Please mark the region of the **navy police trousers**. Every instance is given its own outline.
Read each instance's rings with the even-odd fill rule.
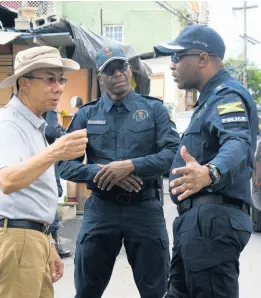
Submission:
[[[128,260],[133,272],[134,279],[140,294],[141,298],[162,298],[166,292],[169,273],[169,242],[163,212],[162,203],[157,199],[144,200],[128,205],[121,205],[113,201],[100,199],[94,193],[86,202],[84,215],[76,246],[75,265],[75,280],[76,294],[75,298],[100,298],[109,282],[112,273],[116,258],[120,251],[123,242],[124,244]]]
[[[171,263],[170,278],[168,293],[166,297],[171,298],[238,298],[239,294],[238,280],[239,274],[239,257],[241,252],[249,240],[252,230],[252,223],[249,215],[231,205],[205,204],[191,209],[175,219],[173,224],[174,242],[173,254]]]

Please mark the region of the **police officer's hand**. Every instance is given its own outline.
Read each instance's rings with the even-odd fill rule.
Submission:
[[[94,183],[97,183],[97,185],[101,190],[105,190],[106,189],[108,191],[121,180],[128,176],[134,171],[134,167],[132,161],[130,160],[127,160],[123,161],[116,161],[109,163],[111,164],[106,165],[98,172],[94,178]]]
[[[170,186],[172,194],[182,193],[178,198],[179,201],[183,200],[193,194],[199,192],[203,188],[207,186],[211,183],[211,179],[209,173],[209,169],[205,166],[201,166],[187,151],[185,146],[182,146],[180,153],[182,157],[186,163],[186,167],[184,167],[173,169],[172,174],[175,175],[183,175],[182,177],[175,179],[170,182]]]
[[[53,283],[57,281],[63,276],[64,270],[64,264],[59,255],[55,247],[56,246],[51,246],[50,265],[50,272],[51,278]]]
[[[141,190],[141,186],[143,183],[143,182],[140,178],[136,176],[131,174],[123,179],[120,180],[116,185],[122,188],[128,192],[139,192]]]
[[[55,161],[64,160],[70,160],[75,158],[80,157],[85,155],[86,146],[88,141],[87,137],[87,133],[86,129],[81,129],[83,130],[78,130],[71,133],[69,133],[63,136],[58,139],[50,146],[49,147],[51,150],[52,157],[53,157]]]

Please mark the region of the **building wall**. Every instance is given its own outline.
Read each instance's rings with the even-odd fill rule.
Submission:
[[[0,45],[0,82],[1,82],[11,75],[13,72],[13,64],[12,47],[9,45]],[[7,88],[0,89],[0,108],[7,104],[12,94],[14,88],[11,87]]]
[[[86,69],[82,69],[75,72],[69,73],[65,73],[65,77],[69,78],[65,87],[59,103],[58,108],[60,112],[63,110],[67,112],[68,114],[62,118],[60,115],[60,121],[63,125],[64,127],[68,127],[68,125],[73,115],[77,112],[78,108],[72,108],[70,105],[70,99],[75,96],[78,96],[82,98],[84,104],[88,102],[88,70]]]
[[[132,45],[138,53],[153,52],[153,46],[162,42],[171,40],[175,38],[185,24],[185,20],[181,16],[182,13],[185,17],[189,13],[195,20],[198,16],[198,11],[199,7],[197,1],[174,1],[162,2],[167,8],[162,7],[154,1],[80,1],[74,1],[64,2],[56,1],[56,12],[59,13],[68,20],[81,25],[85,28],[102,35],[104,29],[103,25],[123,25],[123,43]],[[150,95],[163,98],[166,103],[174,103],[176,111],[182,111],[186,109],[185,92],[178,90],[173,81],[169,67],[170,61],[169,58],[146,60],[146,61],[152,69],[151,93]]]
[[[88,91],[89,84],[88,69],[81,69],[71,73],[65,73],[65,76],[69,79],[65,87],[58,106],[58,111],[65,111],[69,114],[64,118],[59,115],[59,120],[62,125],[66,123],[65,127],[68,126],[68,123],[77,110],[77,108],[71,108],[70,104],[70,100],[73,96],[77,96],[81,97],[84,103],[88,102],[89,98],[88,99],[89,89]],[[0,47],[0,83],[2,81],[13,73],[13,61],[15,61],[15,57],[18,52],[29,48],[29,46],[21,45],[10,45],[10,47]],[[10,99],[11,95],[13,91],[15,92],[16,87],[10,87],[8,88],[0,89],[0,108],[8,103]]]
[[[170,57],[165,57],[161,58],[145,60],[152,70],[153,74],[151,81],[151,90],[150,95],[152,96],[161,98],[165,104],[169,104],[173,105],[174,112],[178,112],[186,110],[186,92],[178,89],[177,85],[174,81],[172,76],[172,72],[170,69]],[[160,79],[160,84],[159,82]]]
[[[56,1],[56,12],[61,13],[63,17],[73,22],[81,25],[85,28],[102,35],[102,25],[111,25],[113,24],[124,25],[123,38],[123,43],[132,45],[138,53],[148,52],[153,51],[153,46],[163,41],[173,39],[180,30],[179,16],[176,16],[161,7],[154,1],[123,1],[119,2],[113,1],[74,1],[64,2]],[[186,1],[169,1],[170,5],[182,12],[186,12],[189,8]]]

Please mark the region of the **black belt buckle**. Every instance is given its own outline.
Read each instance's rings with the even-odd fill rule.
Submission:
[[[120,193],[116,195],[116,199],[117,203],[125,205],[127,205],[131,204],[132,200],[132,196],[131,193]]]

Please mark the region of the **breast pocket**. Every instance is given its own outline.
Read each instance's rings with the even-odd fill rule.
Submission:
[[[200,122],[196,120],[197,121],[192,122],[185,132],[184,132],[182,140],[182,145],[185,145],[188,151],[193,157],[197,159],[202,156],[203,140],[201,132],[201,124]]]
[[[146,122],[142,123],[138,122],[140,123],[134,123],[136,124],[131,126],[127,129],[127,133],[125,135],[125,145],[128,150],[137,155],[141,154],[144,155],[149,154],[155,150],[156,137],[155,134],[155,127],[153,122]]]
[[[96,151],[98,150],[99,152],[102,148],[110,146],[110,136],[109,127],[104,125],[91,125],[87,126],[88,145],[89,149],[91,149]]]

